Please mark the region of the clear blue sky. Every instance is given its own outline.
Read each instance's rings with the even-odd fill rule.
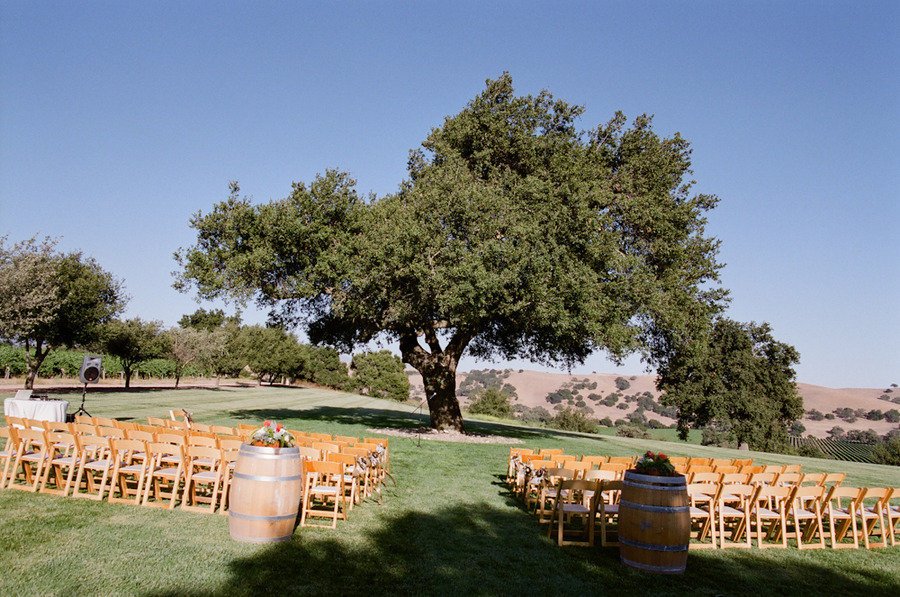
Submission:
[[[900,214],[900,8],[899,2],[508,2],[286,3],[140,2],[0,2],[0,232],[15,241],[37,234],[61,237],[62,249],[81,249],[124,280],[130,299],[127,314],[172,323],[198,305],[171,289],[172,252],[193,241],[187,218],[226,196],[228,180],[236,179],[258,202],[284,197],[295,179],[307,181],[328,166],[350,170],[363,192],[392,193],[405,175],[407,151],[481,90],[485,79],[510,70],[520,93],[546,88],[565,100],[586,105],[583,128],[590,128],[622,108],[630,117],[651,112],[661,134],[680,132],[693,143],[696,190],[718,194],[722,203],[710,216],[709,232],[723,240],[724,284],[733,292],[732,318],[772,322],[777,337],[796,346],[802,355],[799,380],[838,387],[900,384],[900,252],[897,233]],[[577,371],[612,371],[600,354]]]

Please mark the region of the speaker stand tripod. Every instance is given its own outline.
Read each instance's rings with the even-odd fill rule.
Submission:
[[[93,416],[84,408],[85,404],[86,392],[87,384],[85,383],[83,387],[81,404],[78,410],[74,414],[73,416],[79,416],[84,415],[89,417]]]

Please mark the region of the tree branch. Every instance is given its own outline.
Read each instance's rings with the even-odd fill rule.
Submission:
[[[432,355],[438,355],[443,353],[443,350],[441,346],[435,331],[434,326],[429,328],[425,328],[424,333],[425,338],[431,351]]]

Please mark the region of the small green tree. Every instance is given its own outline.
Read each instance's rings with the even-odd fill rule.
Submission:
[[[267,380],[271,386],[278,379],[296,375],[304,366],[305,353],[294,336],[277,327],[247,326],[241,329],[239,338],[237,342],[239,346],[238,350],[244,361],[254,373],[260,383]]]
[[[549,422],[549,426],[557,429],[587,433],[594,433],[598,430],[596,422],[587,417],[582,411],[572,408],[567,407],[559,410],[556,415]]]
[[[131,378],[137,367],[142,362],[162,356],[166,353],[167,348],[165,338],[162,333],[162,323],[154,321],[144,321],[139,318],[124,320],[114,320],[106,324],[102,333],[102,347],[104,352],[118,358],[124,374],[126,389],[130,387]]]
[[[885,439],[874,446],[872,453],[873,460],[877,463],[889,465],[900,466],[900,436],[896,436]]]
[[[700,428],[715,423],[729,430],[738,445],[747,443],[752,450],[781,451],[788,446],[788,431],[791,424],[803,415],[803,401],[796,388],[793,365],[799,361],[799,355],[794,347],[774,340],[769,324],[743,324],[722,317],[716,321],[707,340],[696,343],[675,354],[659,371],[658,388],[665,392],[662,403],[678,408],[679,435],[685,440],[691,427]]]
[[[513,412],[509,396],[495,387],[490,387],[477,394],[468,407],[469,412],[475,414],[484,414],[502,418],[512,418]]]
[[[240,325],[241,321],[241,315],[227,316],[222,309],[206,310],[201,308],[192,313],[183,315],[178,322],[180,327],[201,330],[212,331],[223,327],[229,324]]]
[[[410,384],[401,359],[387,350],[354,354],[350,369],[355,373],[355,384],[358,392],[367,395],[404,402],[409,398]]]

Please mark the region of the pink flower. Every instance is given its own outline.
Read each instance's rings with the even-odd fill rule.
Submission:
[[[271,427],[271,421],[269,420],[265,420],[264,423],[264,427]]]
[[[280,431],[283,429],[283,425],[281,423],[277,423],[276,426],[276,431]]]

